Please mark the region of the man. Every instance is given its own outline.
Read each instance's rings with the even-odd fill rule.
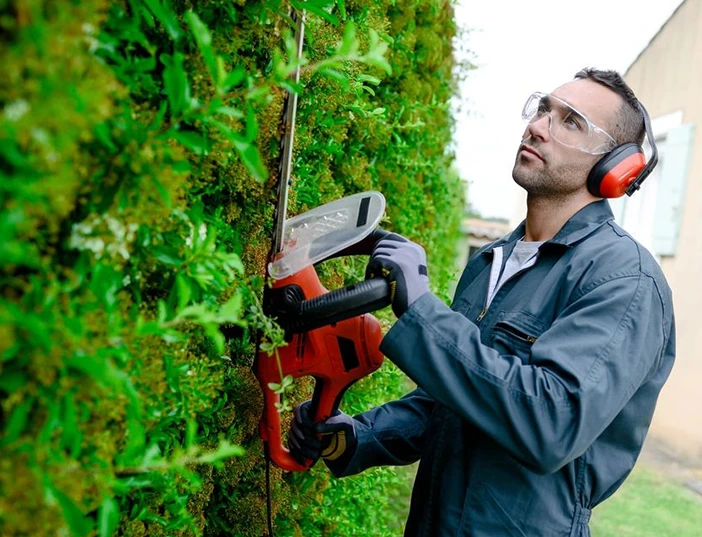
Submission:
[[[527,218],[515,231],[475,254],[463,271],[451,309],[429,292],[423,248],[397,235],[378,243],[369,264],[369,273],[382,274],[394,284],[393,310],[399,319],[383,339],[381,351],[417,383],[418,389],[403,398],[351,418],[341,413],[320,424],[311,424],[307,402],[297,408],[288,443],[295,457],[323,458],[335,476],[352,475],[372,466],[411,463],[420,459],[405,536],[587,536],[591,509],[614,493],[634,467],[650,423],[658,395],[674,361],[675,342],[671,292],[654,258],[614,222],[607,202],[586,186],[591,169],[616,144],[644,141],[644,121],[634,94],[616,72],[586,69],[550,94],[533,94],[523,111],[527,126],[513,166],[513,179],[527,191]]]

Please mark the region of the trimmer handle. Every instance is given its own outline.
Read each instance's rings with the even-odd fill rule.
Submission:
[[[259,425],[260,433],[271,460],[279,467],[287,471],[305,471],[313,465],[314,461],[307,459],[303,465],[294,458],[288,448],[283,445],[280,418],[276,404],[280,402],[280,396],[266,387],[264,391],[265,402],[264,407],[265,417]],[[323,379],[317,378],[310,411],[313,418],[314,423],[322,422],[336,413],[344,393],[356,379],[351,380],[345,379],[341,382],[329,378]],[[383,358],[379,358],[372,368],[373,370],[379,366]]]
[[[390,305],[390,286],[384,278],[375,278],[344,287],[307,300],[301,300],[302,294],[295,289],[281,289],[277,297],[275,289],[269,292],[269,298],[277,301],[278,305],[276,314],[278,323],[290,334],[304,333],[317,328],[334,324],[341,321],[378,310]]]

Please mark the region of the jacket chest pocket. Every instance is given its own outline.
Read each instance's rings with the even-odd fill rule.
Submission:
[[[532,346],[547,327],[542,321],[524,312],[503,312],[499,316],[491,331],[490,345],[501,354],[519,356],[523,363],[530,363]]]

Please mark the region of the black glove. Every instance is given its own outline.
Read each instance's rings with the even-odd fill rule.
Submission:
[[[294,416],[288,436],[288,447],[292,455],[300,464],[304,464],[306,459],[312,460],[314,465],[321,455],[325,460],[334,461],[343,456],[350,457],[353,453],[357,445],[357,437],[355,431],[353,418],[338,410],[333,416],[324,421],[315,424],[310,413],[311,401],[307,401],[295,407]],[[318,435],[323,436],[319,440]]]
[[[429,282],[426,263],[426,255],[424,249],[419,245],[410,241],[398,234],[392,233],[375,245],[366,272],[366,279],[382,276],[389,282],[391,290],[391,299],[393,311],[398,318],[404,313],[415,300],[429,291]]]

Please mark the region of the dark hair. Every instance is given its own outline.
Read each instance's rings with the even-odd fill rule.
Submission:
[[[629,142],[634,142],[641,145],[644,139],[645,131],[643,116],[639,108],[639,102],[634,93],[618,72],[611,70],[600,70],[592,68],[584,68],[575,74],[575,79],[589,79],[610,89],[622,97],[624,101],[619,110],[612,125],[610,134],[614,137],[617,144],[621,144]]]

